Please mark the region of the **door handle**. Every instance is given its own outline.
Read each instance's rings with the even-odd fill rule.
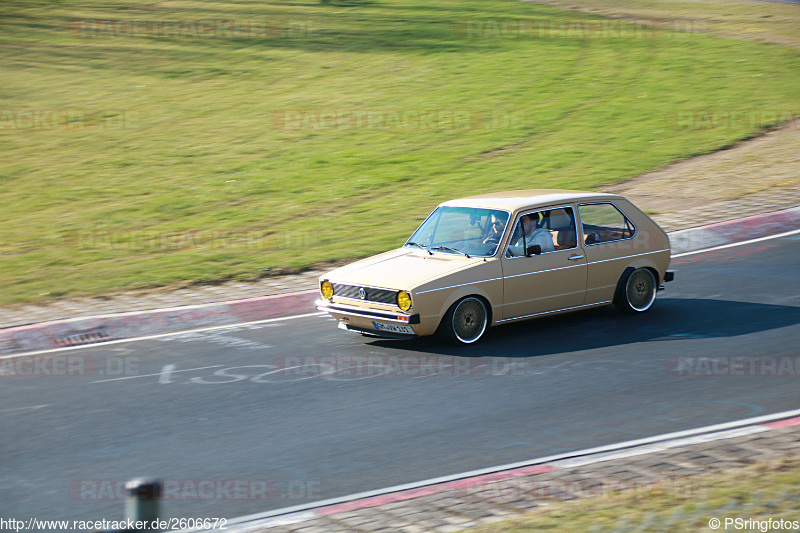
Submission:
[[[568,257],[568,260],[578,260],[584,258],[584,255],[582,254],[578,255],[575,255]]]

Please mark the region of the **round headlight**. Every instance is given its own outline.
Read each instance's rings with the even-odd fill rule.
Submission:
[[[408,311],[411,307],[411,297],[407,292],[403,291],[399,291],[397,294],[397,305],[404,311]]]
[[[326,280],[321,283],[321,292],[324,298],[331,300],[334,294],[333,284],[329,281]]]

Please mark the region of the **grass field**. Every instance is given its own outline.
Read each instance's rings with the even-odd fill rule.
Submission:
[[[257,278],[279,270],[363,256],[398,245],[440,200],[499,189],[554,187],[590,188],[628,178],[679,159],[716,150],[788,119],[800,109],[800,53],[796,49],[639,25],[609,25],[604,19],[515,0],[414,0],[330,2],[208,2],[175,0],[139,5],[96,0],[16,0],[0,5],[0,199],[0,305],[180,283]]]

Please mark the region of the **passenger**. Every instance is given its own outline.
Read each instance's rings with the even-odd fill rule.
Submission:
[[[548,230],[539,226],[539,214],[535,213],[526,215],[521,218],[522,226],[524,233],[524,242],[521,235],[513,245],[522,247],[523,243],[528,248],[533,245],[539,245],[542,253],[547,252],[554,251],[554,243],[552,233]]]

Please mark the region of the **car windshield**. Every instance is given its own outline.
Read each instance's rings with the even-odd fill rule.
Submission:
[[[509,214],[503,211],[477,208],[443,206],[436,209],[414,233],[406,243],[405,247],[420,247],[432,252],[484,257],[494,255],[509,219]]]

